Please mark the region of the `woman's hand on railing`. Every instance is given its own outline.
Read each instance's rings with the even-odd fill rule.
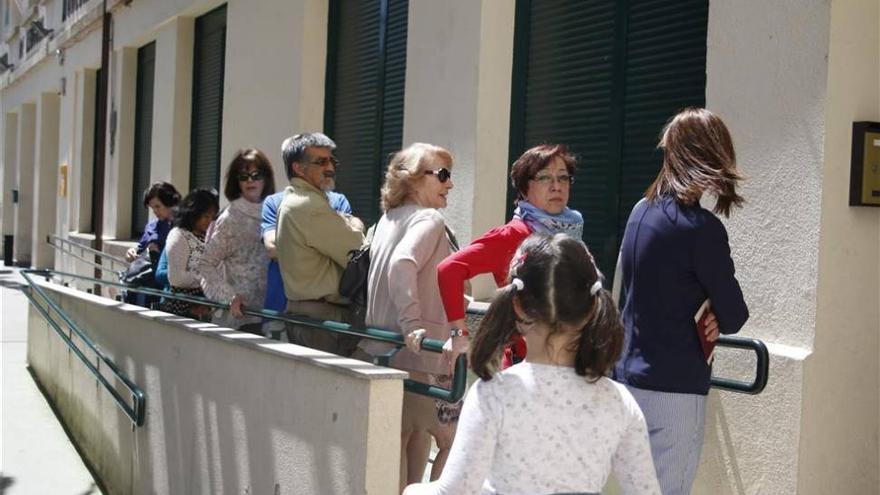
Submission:
[[[450,336],[443,347],[443,355],[449,366],[450,374],[453,373],[455,362],[459,355],[466,354],[468,350],[470,341],[467,327],[464,320],[462,319],[450,323],[453,328],[457,330],[457,335]]]
[[[405,337],[405,342],[407,349],[415,353],[419,353],[421,349],[421,345],[426,333],[426,329],[417,329],[408,333]]]
[[[138,257],[137,248],[133,247],[127,250],[125,254],[125,259],[130,262],[137,258]]]

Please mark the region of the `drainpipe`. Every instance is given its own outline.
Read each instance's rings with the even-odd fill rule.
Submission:
[[[97,147],[94,173],[96,174],[95,189],[92,193],[96,195],[95,209],[93,213],[95,220],[95,250],[103,251],[104,190],[104,180],[107,143],[108,105],[110,65],[111,33],[112,14],[107,11],[107,0],[102,1],[102,33],[101,56],[101,71],[98,83],[98,96]],[[102,270],[96,268],[94,278],[102,279]],[[100,295],[101,285],[95,284],[95,294]],[[95,255],[95,263],[100,264],[101,260],[99,255]]]

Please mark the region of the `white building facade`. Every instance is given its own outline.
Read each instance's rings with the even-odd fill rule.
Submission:
[[[752,316],[741,334],[762,339],[771,350],[770,384],[758,397],[712,391],[706,437],[695,493],[879,493],[880,485],[880,209],[848,206],[853,121],[880,121],[880,0],[551,1],[547,0],[211,0],[107,0],[112,22],[109,65],[101,68],[103,2],[96,0],[3,0],[0,4],[0,229],[19,264],[66,269],[45,240],[48,233],[90,242],[99,221],[107,251],[125,250],[148,217],[140,202],[144,187],[160,179],[172,182],[182,193],[198,186],[221,188],[223,170],[237,148],[253,146],[264,150],[276,167],[276,184],[287,183],[280,156],[280,142],[293,133],[324,129],[339,144],[339,191],[347,194],[357,214],[372,222],[378,217],[378,190],[388,153],[417,140],[443,145],[455,154],[454,187],[445,214],[463,243],[509,218],[508,169],[514,158],[527,147],[542,141],[565,142],[582,158],[571,202],[588,219],[585,237],[608,274],[627,213],[657,170],[656,138],[665,119],[685,105],[705,106],[721,115],[730,127],[744,174],[746,206],[725,220],[738,273]],[[719,355],[718,372],[748,379],[753,363],[732,352]],[[95,136],[101,71],[108,71],[106,141]],[[106,156],[102,191],[95,191],[95,147],[102,145]],[[491,285],[484,279],[474,286],[478,295],[488,296]],[[97,216],[95,201],[103,201],[103,218]]]

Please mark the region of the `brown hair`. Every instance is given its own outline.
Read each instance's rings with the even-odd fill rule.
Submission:
[[[149,202],[154,198],[158,199],[164,206],[169,208],[177,206],[181,200],[181,195],[172,184],[164,181],[154,183],[144,191],[143,198],[143,203],[144,207],[149,207]]]
[[[530,180],[534,178],[538,173],[545,168],[557,157],[562,159],[569,175],[573,177],[576,171],[576,158],[569,152],[564,144],[542,144],[526,150],[513,164],[510,173],[511,186],[518,192],[515,201],[524,199],[528,192]]]
[[[415,143],[394,154],[391,159],[386,171],[384,184],[381,190],[381,209],[386,212],[401,205],[409,198],[413,191],[413,185],[416,180],[424,176],[424,172],[432,166],[438,166],[437,162],[442,162],[442,167],[451,168],[453,160],[452,154],[448,150],[435,145],[424,143]]]
[[[575,372],[594,381],[607,374],[620,355],[623,343],[623,331],[616,307],[608,290],[601,289],[593,295],[590,288],[602,278],[590,253],[583,243],[565,234],[533,234],[522,243],[515,256],[509,274],[509,279],[518,278],[524,283],[520,291],[512,283],[500,289],[493,300],[475,335],[470,352],[470,362],[473,370],[481,379],[490,380],[496,368],[503,348],[509,341],[516,327],[515,299],[531,320],[550,326],[549,336],[562,331],[561,325],[580,327],[579,336],[570,344],[575,352]]]
[[[266,155],[258,149],[254,148],[244,148],[237,151],[233,159],[228,166],[226,174],[226,181],[224,189],[224,195],[230,201],[238,199],[242,193],[237,175],[245,173],[251,164],[255,165],[257,170],[262,174],[264,186],[260,199],[264,199],[275,192],[274,177],[272,167]]]
[[[663,129],[658,147],[663,151],[664,157],[662,168],[655,180],[646,191],[646,197],[652,201],[664,195],[672,195],[680,204],[689,205],[697,203],[706,190],[718,196],[714,212],[728,217],[732,205],[741,206],[745,199],[736,192],[736,184],[745,178],[736,170],[736,157],[730,133],[720,117],[703,108],[686,108],[670,119]]]

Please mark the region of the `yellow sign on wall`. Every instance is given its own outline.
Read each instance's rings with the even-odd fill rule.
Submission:
[[[880,207],[880,123],[874,122],[854,122],[853,127],[849,206],[867,206]]]
[[[69,168],[67,164],[63,163],[60,167],[59,194],[60,197],[67,197]]]
[[[862,170],[862,181],[861,200],[862,204],[876,205],[880,206],[880,132],[866,132],[865,135]]]

